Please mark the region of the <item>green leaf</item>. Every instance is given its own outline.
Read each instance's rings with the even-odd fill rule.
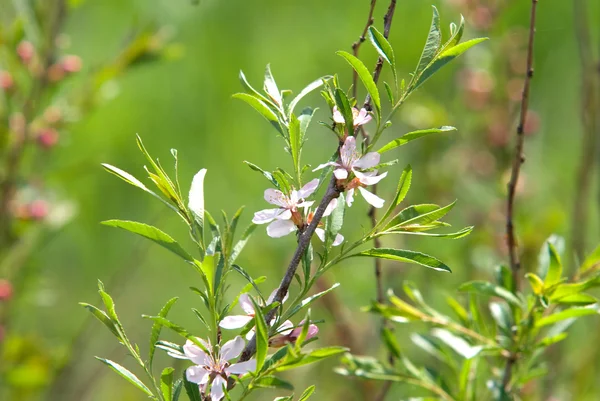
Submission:
[[[562,320],[595,314],[598,314],[598,310],[595,308],[570,308],[565,310],[564,310],[545,317],[540,318],[535,324],[536,329],[537,328],[556,323]]]
[[[466,227],[459,231],[450,233],[439,233],[435,234],[418,231],[414,231],[413,227],[406,229],[399,229],[386,232],[388,234],[397,234],[416,235],[433,237],[442,238],[455,239],[459,239],[464,237],[470,234],[475,227],[471,226],[470,227]]]
[[[149,348],[149,366],[152,366],[153,359],[155,352],[156,344],[159,339],[160,333],[163,326],[157,322],[155,322],[152,327]],[[159,312],[158,316],[166,318],[171,308],[179,298],[175,297],[169,300],[163,307]]]
[[[183,381],[182,379],[178,379],[173,387],[172,396],[172,401],[178,401],[180,396],[183,385]]]
[[[417,67],[414,76],[418,76],[434,59],[441,45],[442,34],[440,28],[440,19],[437,7],[433,6],[433,15],[427,39],[424,47]]]
[[[239,77],[240,81],[242,85],[250,94],[266,103],[270,104],[272,107],[276,108],[276,104],[275,106],[269,99],[264,96],[259,92],[252,87],[247,80],[242,70],[240,70]]]
[[[303,392],[298,401],[305,401],[309,399],[315,391],[316,387],[313,385],[311,385]]]
[[[254,96],[244,93],[238,93],[231,96],[234,98],[239,99],[244,101],[256,110],[260,114],[271,123],[280,134],[285,137],[284,133],[281,127],[277,116],[273,110],[264,102]]]
[[[473,292],[482,295],[499,297],[503,299],[514,306],[521,307],[521,301],[513,294],[509,291],[501,287],[488,282],[482,281],[473,281],[462,284],[459,288],[459,290],[465,292]]]
[[[230,256],[229,265],[233,264],[246,245],[257,227],[258,226],[253,223],[249,225],[233,248]]]
[[[292,384],[279,378],[275,376],[269,376],[263,376],[253,382],[253,387],[266,388],[275,388],[280,389],[293,390],[294,388]]]
[[[256,372],[260,372],[265,362],[267,356],[269,344],[269,330],[262,311],[261,307],[256,303],[251,296],[250,298],[254,306],[255,313],[256,341]]]
[[[381,335],[385,345],[392,356],[393,355],[397,359],[401,357],[401,349],[397,340],[392,331],[388,327],[383,327]]]
[[[272,174],[264,170],[258,166],[248,161],[244,161],[244,163],[248,165],[252,170],[257,171],[263,174],[272,184],[278,188],[279,188],[279,184],[278,183],[274,178]]]
[[[340,283],[334,283],[330,288],[308,297],[303,300],[297,305],[292,309],[288,311],[286,315],[289,317],[293,316],[303,308],[307,306],[316,300],[320,298],[336,288],[340,286]]]
[[[547,245],[550,258],[550,262],[547,274],[544,281],[544,286],[549,287],[561,281],[563,267],[561,262],[560,257],[555,247],[548,241]]]
[[[360,60],[354,56],[349,53],[342,51],[335,52],[345,59],[353,68],[357,73],[363,84],[367,90],[372,100],[377,112],[379,119],[381,114],[381,104],[379,92],[372,76],[370,72]]]
[[[423,71],[414,85],[413,90],[420,86],[429,78],[440,69],[448,63],[453,60],[472,47],[477,44],[487,40],[487,38],[477,38],[457,45],[444,51],[436,57],[436,59]]]
[[[108,220],[101,223],[105,225],[120,228],[139,235],[148,239],[164,247],[180,257],[189,263],[194,263],[194,258],[190,255],[172,238],[158,228],[145,224],[133,221],[115,220]]]
[[[351,133],[353,132],[353,123],[354,119],[351,106],[348,98],[344,91],[338,88],[336,88],[334,93],[336,105],[339,111],[342,115],[344,119],[347,131]]]
[[[182,378],[187,395],[190,401],[203,401],[201,396],[200,393],[198,384],[188,381],[186,377],[186,372],[184,369],[183,374],[183,378]]]
[[[205,210],[204,201],[204,180],[207,169],[201,169],[198,173],[194,175],[190,189],[188,206],[193,215],[195,220],[199,227],[199,234],[202,247],[204,248],[204,214]]]
[[[434,128],[410,132],[392,141],[380,148],[377,152],[381,154],[419,138],[433,134],[441,133],[445,132],[456,131],[456,127],[447,126],[443,126],[439,128]]]
[[[483,347],[481,346],[472,346],[466,341],[462,338],[453,334],[449,331],[444,329],[436,328],[432,330],[432,334],[443,342],[451,348],[457,353],[463,357],[467,359],[471,359],[476,356],[482,351]]]
[[[281,94],[276,83],[274,79],[270,68],[270,64],[267,64],[265,71],[264,89],[267,94],[276,105],[281,106],[282,104],[282,99]]]
[[[303,89],[290,103],[288,107],[288,114],[289,114],[288,118],[291,118],[291,114],[293,114],[294,109],[301,99],[316,89],[317,89],[323,85],[323,81],[331,78],[331,76],[324,76],[312,82]]]
[[[593,304],[597,302],[596,298],[590,295],[583,293],[579,293],[577,294],[569,295],[556,300],[557,303],[567,305],[571,305],[582,306],[589,305]]]
[[[332,211],[331,215],[326,218],[325,225],[326,236],[325,241],[325,246],[328,247],[335,241],[336,236],[342,228],[343,223],[345,214],[346,204],[343,194],[340,194],[337,204],[336,208]]]
[[[395,60],[395,55],[392,47],[384,35],[379,32],[372,24],[368,29],[369,38],[372,44],[375,48],[379,54],[391,67],[394,78],[395,85],[397,88],[398,81]],[[392,101],[393,104],[393,98]]]
[[[114,321],[104,312],[96,307],[90,304],[84,303],[78,303],[82,306],[88,310],[101,322],[119,339],[121,339],[121,336]]]
[[[174,368],[168,367],[162,371],[161,376],[161,391],[165,400],[168,401],[173,399],[173,382]]]
[[[587,256],[583,263],[581,265],[579,269],[580,274],[585,272],[593,268],[597,268],[600,264],[600,244],[591,254]]]
[[[544,283],[536,274],[532,273],[528,273],[524,276],[529,280],[531,288],[535,295],[539,295],[543,294],[544,290]]]
[[[139,379],[131,372],[124,367],[113,361],[98,357],[94,357],[108,366],[118,374],[139,389],[148,395],[148,396],[153,397],[153,393],[145,386],[143,382]]]
[[[399,205],[404,199],[409,191],[412,180],[412,168],[409,163],[404,169],[399,179],[396,192],[394,199],[390,204],[383,217],[380,221],[382,222],[386,220],[391,214],[397,205]]]
[[[196,262],[199,266],[205,277],[208,284],[208,290],[210,294],[214,294],[215,284],[215,278],[218,260],[219,260],[220,253],[216,253],[208,256],[208,253],[202,262]]]
[[[417,264],[439,271],[451,272],[450,268],[442,262],[432,256],[417,252],[407,250],[403,250],[387,248],[374,248],[349,256],[363,256],[394,260],[402,262]]]
[[[292,114],[290,120],[289,126],[290,144],[290,151],[292,158],[295,171],[299,174],[301,168],[300,165],[300,157],[302,146],[303,140],[301,131],[300,126],[300,122],[296,116]]]
[[[385,230],[395,230],[401,227],[405,227],[417,225],[425,225],[437,221],[448,213],[455,205],[456,201],[444,207],[440,207],[436,205],[431,205],[427,204],[411,206],[403,210],[388,223]]]

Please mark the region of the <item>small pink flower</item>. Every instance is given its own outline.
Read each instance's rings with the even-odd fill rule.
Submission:
[[[346,198],[347,205],[351,206],[353,202],[355,188],[357,188],[368,203],[377,208],[382,208],[385,201],[365,189],[366,186],[373,185],[377,183],[387,176],[387,172],[378,176],[376,170],[370,171],[364,171],[372,168],[378,165],[380,160],[380,154],[376,152],[370,152],[361,156],[357,150],[355,137],[349,135],[340,149],[340,162],[330,162],[319,165],[314,171],[330,166],[334,166],[334,176],[340,181],[345,180]],[[354,178],[347,180],[353,174]]]
[[[206,351],[201,348],[189,340],[186,343],[183,347],[183,355],[169,352],[170,356],[180,359],[187,359],[192,361],[195,365],[191,366],[186,369],[186,377],[188,381],[198,384],[201,393],[208,396],[207,390],[210,383],[210,397],[211,401],[220,401],[224,396],[224,387],[226,387],[230,375],[241,375],[256,370],[256,360],[253,359],[243,362],[231,364],[229,360],[237,358],[245,347],[245,341],[239,335],[233,339],[227,342],[219,349],[215,350],[208,341],[197,339],[205,347]]]
[[[231,315],[223,318],[219,324],[220,327],[226,329],[238,329],[243,327],[251,321],[255,316],[254,304],[252,302],[248,293],[242,293],[239,298],[239,304],[245,313],[245,315]],[[264,306],[268,305],[273,302],[277,291],[277,288],[269,295],[266,305],[262,305],[262,301],[257,301],[257,304]],[[252,337],[254,331],[250,331],[247,336],[248,339]],[[282,303],[286,301],[288,297],[287,293],[282,302]]]
[[[59,139],[59,132],[52,128],[43,128],[38,134],[37,139],[40,146],[45,149],[50,149],[54,147],[58,143]]]
[[[75,73],[81,70],[82,66],[82,61],[80,57],[75,55],[67,55],[62,58],[61,63],[63,70],[68,73]]]
[[[32,43],[28,41],[21,41],[17,47],[17,53],[21,60],[24,64],[28,64],[32,59],[35,53],[35,49]]]
[[[361,108],[360,112],[357,108],[352,107],[353,121],[353,127],[355,128],[362,125],[366,124],[373,119],[372,117],[365,108]],[[334,106],[333,111],[333,119],[335,123],[340,124],[346,124],[343,116],[336,106]]]
[[[0,279],[0,301],[5,301],[10,300],[13,294],[13,289],[12,285],[9,281],[4,279]]]
[[[14,81],[11,74],[7,71],[0,70],[0,88],[4,90],[8,90],[12,88],[14,84]]]
[[[334,197],[330,202],[324,212],[323,217],[329,216],[336,208],[338,203],[338,199]],[[320,227],[315,228],[315,233],[319,239],[323,242],[325,242],[326,236],[325,230]],[[344,240],[344,236],[338,233],[333,241],[332,246],[337,246],[341,244]],[[312,219],[313,214],[309,212],[309,218],[308,216],[309,224]],[[318,225],[323,225],[321,221]]]
[[[302,320],[298,326],[292,329],[290,328],[294,326],[290,322],[289,325],[290,329],[281,332],[281,334],[274,337],[269,341],[269,346],[276,348],[278,348],[290,343],[294,344],[296,342],[302,331],[304,323]],[[306,337],[304,341],[308,340],[314,337],[318,334],[318,327],[313,324],[309,324],[308,331]]]
[[[32,202],[29,206],[29,215],[31,219],[39,221],[44,219],[48,215],[49,209],[48,204],[46,201],[38,199]]]

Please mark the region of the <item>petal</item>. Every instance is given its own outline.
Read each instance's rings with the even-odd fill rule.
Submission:
[[[183,347],[184,353],[186,357],[196,364],[201,365],[205,365],[209,358],[205,352],[199,347],[192,342],[189,339]]]
[[[362,195],[369,204],[376,208],[380,208],[383,207],[385,201],[374,194],[359,186],[359,190]]]
[[[236,336],[235,338],[225,343],[221,349],[220,355],[220,359],[226,361],[237,357],[241,353],[245,346],[245,340],[240,336]]]
[[[356,176],[362,184],[367,185],[373,185],[377,183],[387,176],[387,171],[382,174],[378,176],[374,175],[369,175],[356,171],[354,171],[354,172]]]
[[[224,379],[219,375],[217,375],[214,379],[211,385],[211,401],[217,401],[221,400],[224,396],[224,391],[223,386],[227,383],[225,379]]]
[[[203,384],[207,381],[210,373],[201,366],[191,366],[186,369],[186,376],[187,380],[193,383],[199,384]]]
[[[351,207],[354,200],[354,188],[352,188],[346,191],[346,202],[348,207]]]
[[[354,127],[358,126],[363,125],[371,121],[372,117],[365,108],[361,108],[361,109],[357,116],[354,117]]]
[[[243,327],[253,319],[253,316],[243,315],[235,315],[231,316],[227,316],[220,321],[219,326],[224,329],[238,329]]]
[[[298,209],[299,208],[304,208],[312,206],[314,203],[314,201],[306,201],[308,202],[303,202],[296,205]],[[290,216],[291,218],[291,215]]]
[[[291,210],[287,209],[275,218],[278,220],[287,220],[291,219],[292,215],[292,214]],[[280,210],[282,210],[281,208]]]
[[[337,179],[342,180],[346,179],[348,176],[348,171],[344,168],[339,168],[334,170],[334,174]]]
[[[337,207],[338,203],[338,199],[337,198],[333,198],[335,199],[332,199],[326,208],[323,214],[323,217],[329,216],[335,209]]]
[[[316,228],[315,231],[315,233],[319,239],[323,242],[325,242],[325,231],[321,228]]]
[[[340,124],[344,124],[345,122],[343,116],[336,106],[334,106],[332,111],[333,117],[334,122]]]
[[[267,300],[267,304],[271,304],[273,301],[278,290],[278,288],[274,290],[273,290]],[[281,303],[285,303],[288,298],[289,294],[289,291],[284,297]]]
[[[301,188],[298,192],[298,196],[301,200],[302,199],[309,197],[317,188],[319,184],[319,179],[313,179]]]
[[[293,323],[291,321],[287,320],[285,322],[280,325],[278,329],[279,333],[279,334],[286,335],[287,335],[293,331],[294,327]]]
[[[275,219],[287,209],[278,208],[276,209],[266,209],[256,212],[255,213],[252,222],[255,224],[263,224],[268,223]]]
[[[250,315],[254,315],[255,312],[253,303],[252,302],[248,293],[244,293],[239,296],[239,300],[238,301],[240,306],[244,311],[246,314]]]
[[[377,152],[369,152],[361,157],[358,161],[356,161],[353,165],[354,168],[365,169],[371,168],[379,164],[380,160],[380,154]]]
[[[246,335],[246,337],[245,335],[246,340],[250,341],[254,336],[255,334],[255,330],[253,327]]]
[[[238,375],[253,371],[256,369],[256,361],[255,359],[251,359],[249,360],[244,362],[233,364],[224,370],[228,373],[231,374],[236,374]]]
[[[320,164],[319,166],[312,170],[314,172],[321,169],[325,168],[329,166],[338,166],[339,164],[335,162],[326,162],[328,163]]]
[[[267,233],[270,237],[274,238],[278,238],[287,235],[292,232],[296,230],[295,224],[290,220],[276,220],[271,223],[267,228]]]
[[[354,136],[348,136],[345,141],[341,148],[340,153],[340,157],[343,166],[347,166],[348,167],[352,166],[353,162],[358,158],[356,151],[356,141]]]
[[[340,234],[337,234],[333,243],[332,242],[332,246],[339,246],[344,240],[344,236]]]
[[[284,194],[281,191],[269,188],[269,189],[265,190],[264,195],[264,199],[269,203],[286,208],[288,203],[287,204],[288,197]]]

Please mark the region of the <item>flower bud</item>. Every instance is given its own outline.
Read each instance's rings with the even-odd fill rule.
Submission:
[[[44,128],[39,131],[37,138],[38,143],[42,148],[46,149],[50,149],[55,146],[58,142],[59,138],[59,132],[52,128]]]
[[[34,200],[29,206],[29,212],[30,216],[33,220],[40,221],[44,219],[48,214],[48,205],[46,201],[42,200]]]
[[[55,63],[50,66],[47,71],[47,77],[50,82],[57,82],[63,79],[65,75],[65,72],[61,63]]]
[[[4,90],[8,90],[12,88],[14,84],[14,81],[11,74],[7,71],[0,70],[0,87]]]
[[[17,47],[17,53],[21,59],[21,60],[25,65],[29,64],[33,57],[35,53],[35,49],[32,43],[28,41],[21,41]]]
[[[75,55],[67,55],[61,60],[61,64],[63,69],[66,73],[75,73],[81,70],[82,66],[82,61],[80,57]]]
[[[10,300],[13,294],[13,289],[12,285],[8,280],[4,279],[0,279],[0,301],[6,301]]]

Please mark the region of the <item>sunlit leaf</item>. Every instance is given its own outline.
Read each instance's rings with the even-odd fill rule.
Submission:
[[[540,327],[556,323],[562,320],[594,314],[598,314],[598,310],[595,308],[591,308],[570,308],[553,314],[548,316],[543,317],[536,321],[535,326]]]
[[[350,256],[363,256],[380,258],[421,265],[439,271],[451,272],[450,268],[442,262],[432,256],[417,252],[407,250],[403,250],[387,248],[372,248]]]
[[[409,132],[385,145],[376,152],[381,153],[379,154],[386,152],[395,148],[406,144],[416,139],[426,136],[439,133],[454,131],[456,131],[456,127],[447,126],[443,126],[439,128],[434,128]]]
[[[521,307],[521,302],[514,294],[507,290],[503,288],[488,282],[482,281],[473,281],[462,284],[459,288],[459,290],[465,292],[474,292],[481,295],[493,296],[500,297],[514,306]]]
[[[153,397],[153,394],[143,382],[139,379],[134,374],[124,367],[113,361],[103,358],[97,357],[95,358],[107,365],[118,374],[139,389],[148,395],[148,396]]]
[[[149,348],[149,360],[148,364],[152,367],[153,358],[155,353],[156,345],[159,339],[160,334],[162,327],[162,325],[156,322],[152,326],[151,332]],[[163,307],[159,312],[158,316],[166,318],[171,308],[179,298],[175,297],[169,300]]]
[[[360,60],[351,54],[343,51],[335,52],[345,59],[353,68],[357,73],[363,84],[367,90],[377,111],[379,117],[381,113],[381,104],[379,92],[371,74],[371,73]]]

